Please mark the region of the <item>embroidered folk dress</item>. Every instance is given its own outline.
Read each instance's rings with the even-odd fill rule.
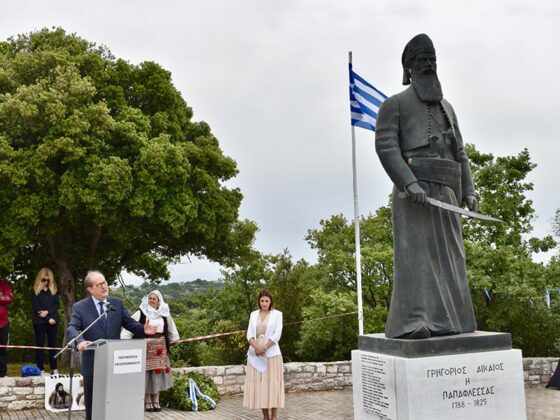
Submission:
[[[149,320],[149,323],[156,328],[156,335],[146,337],[149,338],[160,338],[164,336],[164,317],[166,318],[168,327],[169,341],[179,340],[179,334],[173,319],[170,313],[169,306],[164,302],[162,294],[157,289],[144,296],[139,310],[132,315],[133,319],[142,323],[141,319]],[[157,394],[162,391],[170,389],[174,384],[172,372],[170,369],[154,369],[146,371],[145,394]],[[159,308],[155,309],[149,306],[148,301],[148,295],[153,294],[158,295],[159,303]],[[121,339],[128,339],[133,337],[132,333],[124,329],[121,331]],[[170,367],[169,359],[167,365]]]
[[[247,363],[246,370],[246,375],[244,387],[243,407],[250,409],[283,408],[285,404],[285,398],[283,372],[283,364],[282,355],[272,356],[267,358],[267,369],[261,373],[249,363]],[[263,321],[258,317],[256,329],[256,340],[258,344],[264,346],[265,334],[269,317],[269,313]]]

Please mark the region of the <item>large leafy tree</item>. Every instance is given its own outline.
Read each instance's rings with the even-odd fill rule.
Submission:
[[[350,360],[351,350],[357,347],[358,324],[356,315],[348,316],[338,316],[356,311],[356,305],[355,294],[330,290],[318,289],[312,293],[312,303],[303,309],[304,318],[309,321],[302,325],[299,341],[297,343],[298,355],[304,360],[315,361],[320,360],[325,361]]]
[[[545,356],[554,351],[554,339],[548,332],[560,328],[560,319],[557,313],[547,308],[545,299],[546,291],[554,280],[547,274],[551,271],[546,265],[534,260],[535,253],[547,251],[555,246],[555,242],[551,236],[540,238],[530,236],[535,215],[531,200],[527,198],[527,192],[533,189],[532,183],[526,181],[526,176],[536,167],[526,149],[515,155],[495,158],[492,154],[481,153],[470,145],[469,154],[480,201],[480,212],[493,215],[503,220],[502,224],[487,224],[465,221],[464,232],[468,272],[479,329],[511,332],[514,345],[521,347],[526,355]]]
[[[192,122],[192,111],[173,84],[170,73],[152,61],[135,65],[112,56],[108,49],[56,28],[17,36],[0,43],[0,211],[0,270],[12,273],[12,277],[29,276],[43,264],[55,269],[67,319],[76,296],[81,294],[81,282],[88,269],[101,269],[111,283],[124,270],[155,280],[168,278],[167,264],[185,255],[204,256],[228,266],[250,250],[256,228],[253,222],[238,220],[238,210],[243,196],[238,189],[226,187],[224,183],[237,174],[236,162],[222,153],[217,140],[205,122]]]
[[[546,264],[533,260],[536,253],[550,250],[556,244],[551,236],[540,238],[530,236],[535,215],[532,203],[527,194],[534,186],[525,179],[535,166],[526,149],[516,155],[497,158],[490,154],[483,154],[470,145],[468,149],[482,212],[503,219],[503,224],[489,224],[462,218],[469,280],[479,329],[511,332],[515,346],[521,347],[527,355],[546,355],[555,352],[555,337],[548,332],[560,328],[559,312],[554,306],[550,311],[545,301],[546,290],[556,290],[559,286],[557,258]],[[372,330],[367,332],[379,331],[385,320],[389,303],[393,275],[392,258],[391,214],[388,205],[378,209],[376,213],[362,218],[360,222],[362,255],[362,284],[363,300],[367,310],[374,309],[369,314]],[[319,258],[317,265],[325,282],[352,292],[356,291],[353,224],[339,214],[321,222],[321,229],[310,230],[307,239],[313,248],[317,250]]]
[[[293,361],[298,359],[296,345],[302,325],[301,321],[305,319],[304,309],[312,303],[312,293],[320,287],[317,278],[316,269],[303,260],[294,262],[289,252],[285,250],[277,255],[265,255],[257,252],[234,267],[223,271],[224,279],[224,288],[218,292],[206,294],[199,302],[199,311],[192,314],[198,319],[191,322],[196,326],[205,325],[200,333],[217,332],[244,331],[238,335],[212,340],[199,346],[201,354],[208,353],[211,357],[204,357],[204,361],[211,364],[240,363],[245,359],[247,351],[247,343],[245,335],[250,313],[257,309],[257,295],[263,289],[267,289],[272,293],[275,307],[283,313],[284,328],[282,332],[281,347],[284,358]]]
[[[391,210],[389,206],[381,206],[374,215],[360,218],[360,237],[362,253],[362,289],[363,303],[373,310],[368,312],[369,322],[365,323],[366,327],[373,328],[365,332],[378,332],[382,330],[389,306],[393,272],[393,248]],[[313,249],[318,251],[318,262],[316,266],[319,271],[321,278],[327,287],[350,291],[354,293],[357,291],[355,258],[354,224],[341,215],[334,215],[329,219],[320,221],[321,229],[309,230],[306,238]]]

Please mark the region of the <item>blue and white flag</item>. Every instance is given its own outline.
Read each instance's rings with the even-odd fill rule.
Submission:
[[[189,385],[188,386],[188,396],[191,400],[192,406],[192,411],[198,411],[198,398],[202,398],[207,401],[212,409],[216,408],[216,403],[212,398],[207,395],[202,393],[197,383],[190,377],[188,380]]]
[[[349,64],[350,90],[351,125],[356,126],[375,131],[376,127],[376,121],[379,108],[387,96],[381,92],[352,70],[352,63]]]

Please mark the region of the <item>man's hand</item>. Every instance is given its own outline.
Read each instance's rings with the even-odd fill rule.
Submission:
[[[150,324],[149,323],[149,319],[146,319],[146,321],[144,325],[144,331],[145,335],[155,335],[157,331],[156,327]]]
[[[56,324],[56,321],[52,318],[51,317],[48,321],[50,325],[52,325]]]
[[[474,212],[478,212],[478,203],[476,197],[473,195],[468,195],[465,197],[465,201],[469,210]]]
[[[81,341],[77,346],[78,351],[85,351],[88,345],[89,346],[91,343],[91,341]]]
[[[48,311],[44,310],[38,312],[39,317],[43,318],[47,316],[48,315]]]
[[[416,182],[414,182],[405,187],[408,194],[408,198],[412,201],[417,204],[424,205],[427,200],[427,196],[426,191]]]

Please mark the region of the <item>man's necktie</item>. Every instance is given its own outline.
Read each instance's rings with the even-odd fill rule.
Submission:
[[[107,327],[107,317],[105,312],[104,302],[99,302],[98,305],[99,303],[100,314],[104,314],[103,315],[100,319],[99,322],[103,331],[106,331]]]

